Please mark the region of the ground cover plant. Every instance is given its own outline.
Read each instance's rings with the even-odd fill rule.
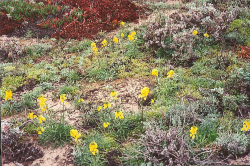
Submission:
[[[250,139],[249,135],[250,125],[250,65],[249,61],[250,49],[249,41],[250,29],[249,0],[235,1],[213,0],[168,1],[164,2],[116,0],[112,1],[97,0],[93,1],[86,0],[82,1],[75,0],[17,1],[0,1],[0,67],[1,137],[3,164],[42,165],[58,164],[63,165],[108,165],[112,166],[125,165],[137,166],[163,165],[226,165],[238,162],[235,158],[248,157],[250,149]],[[245,165],[250,165],[246,160]]]

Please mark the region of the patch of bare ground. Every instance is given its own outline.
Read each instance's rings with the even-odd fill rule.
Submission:
[[[119,79],[112,82],[107,83],[103,83],[97,84],[98,83],[92,84],[88,84],[90,85],[85,86],[84,90],[86,94],[84,97],[86,101],[90,101],[94,102],[95,101],[99,101],[106,102],[111,101],[110,95],[110,91],[115,91],[119,94],[118,95],[117,103],[121,103],[121,107],[123,110],[136,112],[139,110],[138,97],[142,88],[146,86],[152,89],[153,85],[153,84],[150,79],[140,78],[127,78],[123,79]],[[115,104],[113,103],[115,102],[111,102],[111,105]]]
[[[29,166],[74,166],[73,162],[72,153],[72,149],[70,145],[64,145],[63,147],[59,147],[54,149],[51,148],[53,147],[41,147],[41,149],[45,152],[43,157],[35,160],[29,165],[26,165]],[[3,165],[3,166],[27,166],[16,162],[10,162],[12,163],[4,164]]]
[[[52,149],[52,147],[47,147],[49,148],[44,147],[41,149],[45,152],[43,157],[34,161],[33,160],[32,166],[35,166],[35,164],[39,164],[42,166],[74,166],[73,163],[72,153],[72,149],[70,145],[66,144],[62,147],[59,147],[55,149]]]
[[[235,160],[231,159],[228,160],[230,166],[231,165],[250,165],[250,154],[246,155],[245,157],[241,157]]]

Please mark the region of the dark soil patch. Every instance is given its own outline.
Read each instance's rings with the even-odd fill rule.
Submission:
[[[33,89],[36,85],[38,82],[36,79],[29,79],[25,81],[28,83],[21,85],[23,86],[18,87],[16,91],[14,92],[22,92],[26,91],[33,90]]]
[[[5,164],[11,162],[13,162],[24,163],[22,164],[26,166],[30,165],[31,162],[38,158],[40,158],[44,155],[43,151],[39,150],[41,149],[37,147],[28,139],[27,135],[22,135],[22,136],[18,134],[14,134],[7,131],[2,133],[2,145],[3,149],[2,153],[3,157],[3,163]]]
[[[106,159],[107,157],[108,163],[105,165],[110,166],[119,166],[120,164],[118,159],[117,158],[123,155],[122,154],[122,153],[115,149],[116,150],[113,150],[109,152],[106,154]]]

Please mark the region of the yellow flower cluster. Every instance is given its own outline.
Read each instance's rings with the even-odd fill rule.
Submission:
[[[204,35],[205,37],[209,37],[209,36],[206,32]]]
[[[37,119],[38,119],[40,124],[41,123],[44,121],[46,121],[46,120],[41,114]]]
[[[81,98],[81,99],[78,100],[78,103],[85,101]]]
[[[46,121],[46,119],[41,115],[37,117],[38,116],[33,114],[35,113],[29,113],[28,118],[31,119],[38,119],[40,124],[41,123],[44,121]]]
[[[111,98],[114,98],[114,100],[117,100],[117,95],[118,95],[116,91],[112,91],[110,94]]]
[[[35,116],[34,113],[29,113],[28,118],[30,119],[37,118],[36,114]]]
[[[93,41],[91,44],[91,48],[96,47],[96,45]]]
[[[194,35],[197,35],[198,32],[195,30],[191,33]]]
[[[43,97],[45,96],[42,96],[38,98],[39,102],[40,102],[39,105],[42,111],[46,111],[47,110],[46,101],[49,101],[45,98]]]
[[[244,121],[243,124],[243,129],[242,127],[241,131],[245,130],[244,131],[250,130],[250,120],[248,119]]]
[[[107,47],[107,40],[104,39],[102,42],[102,47]]]
[[[90,150],[90,153],[91,151],[93,155],[100,153],[99,152],[98,148],[97,150],[98,147],[95,141],[92,141],[89,146]]]
[[[195,126],[191,127],[190,134],[190,138],[191,136],[193,140],[194,139],[196,134],[197,134],[197,129],[199,129]]]
[[[196,31],[198,30],[193,30],[192,34],[195,36],[195,34],[196,36],[198,32]],[[210,36],[206,33],[203,35],[208,38]]]
[[[167,74],[167,78],[170,78],[175,74],[173,70],[170,70]]]
[[[124,22],[122,21],[119,23],[123,26],[124,26]]]
[[[152,71],[152,75],[157,76],[158,76],[158,70],[157,69],[153,69]]]
[[[130,41],[134,41],[135,43],[136,38],[136,36],[135,38],[136,32],[134,30],[129,36],[128,34],[128,38]]]
[[[124,117],[122,111],[117,111],[115,114],[115,119],[120,118],[118,119],[123,119]]]
[[[37,129],[39,136],[43,131],[44,133],[44,128],[42,127],[38,127],[38,129]]]
[[[114,37],[113,40],[115,43],[118,43],[118,38],[116,37]]]
[[[124,36],[124,33],[121,33],[121,38],[125,37]]]
[[[6,91],[5,100],[5,101],[8,100],[12,100],[13,99],[12,96],[12,91],[10,90],[8,91]]]
[[[92,51],[94,52],[95,56],[96,55],[98,54],[98,50],[95,43],[93,41],[91,44]]]
[[[111,105],[109,102],[104,104],[104,108],[105,110],[108,106],[110,109]]]
[[[67,99],[65,94],[61,94],[60,96],[60,100],[63,105],[64,103],[67,104],[67,102],[63,101]]]
[[[149,88],[148,87],[144,87],[141,91],[141,95],[140,93],[139,98],[144,98],[145,101],[147,96],[148,96],[149,92]]]
[[[77,130],[73,129],[70,130],[70,134],[74,139],[75,137],[75,141],[77,141],[77,140],[81,135]]]
[[[104,122],[103,124],[104,128],[107,128],[109,126],[109,122]]]
[[[97,109],[99,111],[103,108],[100,106],[98,106]]]

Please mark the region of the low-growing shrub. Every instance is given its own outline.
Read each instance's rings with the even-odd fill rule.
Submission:
[[[219,133],[218,139],[217,137],[215,143],[215,144],[220,146],[221,148],[221,152],[226,156],[230,154],[237,155],[239,155],[245,153],[247,151],[247,147],[249,143],[248,142],[248,136],[242,133]]]
[[[140,142],[145,149],[143,151],[143,155],[145,159],[145,161],[149,161],[153,163],[155,165],[161,165],[159,164],[167,165],[189,164],[190,157],[187,143],[183,140],[181,136],[178,135],[178,129],[174,128],[170,128],[168,132],[162,130],[157,126],[153,126],[153,124],[149,124],[144,135],[142,135]]]

